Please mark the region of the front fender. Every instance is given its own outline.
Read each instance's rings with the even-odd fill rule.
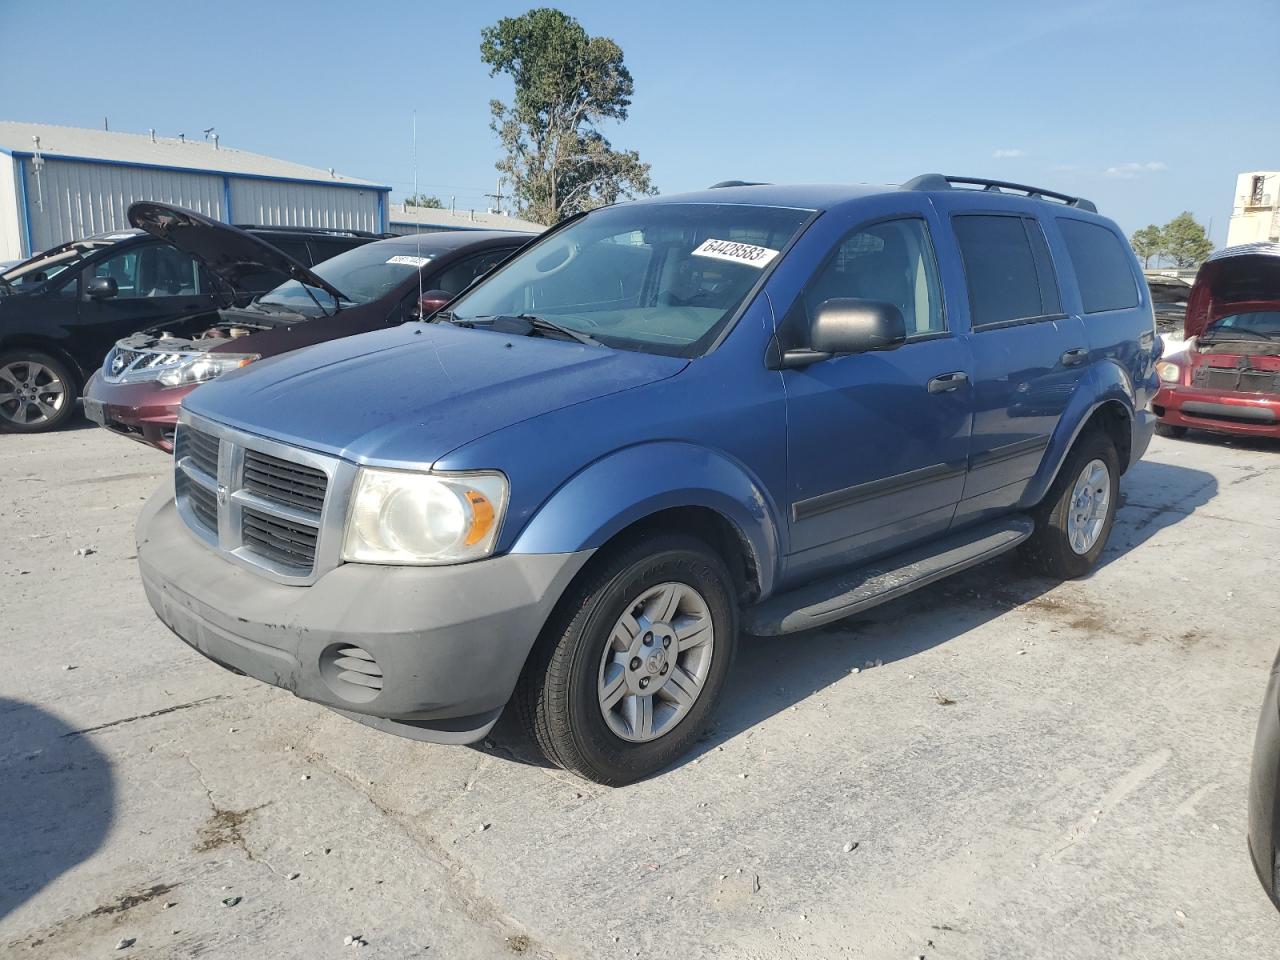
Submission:
[[[712,509],[733,524],[750,550],[760,581],[761,596],[767,596],[773,587],[781,552],[775,507],[762,487],[743,465],[715,450],[685,442],[659,441],[624,448],[595,461],[558,488],[525,525],[510,550],[514,553],[565,553],[598,548],[627,526],[667,508],[698,507]]]
[[[1079,435],[1096,411],[1106,403],[1116,403],[1125,410],[1132,437],[1137,403],[1132,383],[1126,371],[1117,362],[1105,361],[1093,366],[1073,394],[1055,429],[1038,470],[1024,492],[1019,505],[1021,509],[1030,509],[1041,501],[1055,480],[1062,465]],[[1131,464],[1121,463],[1122,472]]]

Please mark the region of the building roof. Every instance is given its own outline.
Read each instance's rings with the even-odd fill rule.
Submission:
[[[408,206],[401,203],[390,203],[388,210],[388,223],[392,225],[433,227],[447,229],[490,229],[534,233],[540,233],[548,228],[543,225],[512,216],[481,211]]]
[[[39,153],[48,158],[68,158],[143,166],[195,170],[218,173],[366,187],[383,190],[391,189],[372,182],[292,162],[219,145],[196,138],[183,141],[176,138],[153,137],[148,133],[140,134],[24,122],[0,121],[0,152],[29,156],[37,152],[34,138],[39,137]]]

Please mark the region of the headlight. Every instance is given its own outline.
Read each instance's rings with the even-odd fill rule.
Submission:
[[[159,374],[158,381],[165,386],[179,386],[199,383],[213,379],[226,373],[244,366],[258,359],[260,355],[252,354],[211,353],[191,358]]]
[[[1181,383],[1182,373],[1180,366],[1175,363],[1167,361],[1161,361],[1156,363],[1155,368],[1157,375],[1162,382],[1169,383]]]
[[[495,471],[444,475],[365,468],[360,469],[347,521],[343,551],[343,560],[384,564],[449,564],[484,558],[492,552],[506,506],[508,486],[505,476]]]

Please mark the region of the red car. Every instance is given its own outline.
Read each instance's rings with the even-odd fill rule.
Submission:
[[[1188,300],[1185,323],[1186,349],[1159,362],[1156,369],[1163,384],[1151,403],[1159,421],[1159,430],[1166,435],[1181,436],[1190,428],[1234,435],[1280,437],[1280,243],[1254,243],[1226,249],[1214,255],[1200,268]]]
[[[494,231],[455,231],[397,237],[369,243],[308,268],[242,230],[178,207],[149,202],[133,204],[129,221],[190,255],[227,286],[228,304],[246,277],[276,269],[293,278],[242,307],[229,306],[212,314],[206,312],[163,324],[119,341],[84,388],[85,415],[105,428],[170,452],[177,412],[182,399],[200,384],[251,362],[309,345],[374,330],[431,314],[531,239],[529,234]]]

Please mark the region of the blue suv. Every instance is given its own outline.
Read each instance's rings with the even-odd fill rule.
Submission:
[[[660,770],[690,748],[723,693],[739,634],[783,635],[840,619],[1017,547],[1037,569],[1063,579],[1088,574],[1104,548],[1116,513],[1118,477],[1143,454],[1155,426],[1146,406],[1156,387],[1154,313],[1137,261],[1119,230],[1086,200],[1015,184],[926,174],[898,187],[721,184],[706,191],[604,207],[561,224],[428,320],[299,350],[213,381],[186,398],[176,438],[173,484],[149,501],[138,524],[138,559],[150,604],[179,637],[209,658],[383,730],[434,742],[469,743],[484,737],[510,702],[549,760],[604,784],[623,784]]]

